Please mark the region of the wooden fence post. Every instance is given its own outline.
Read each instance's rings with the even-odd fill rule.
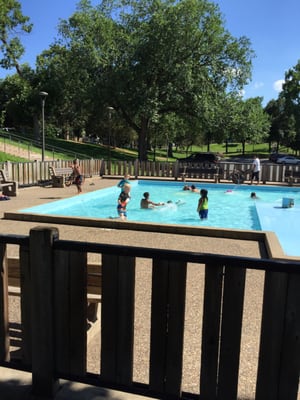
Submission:
[[[186,278],[186,263],[179,261],[168,261],[154,258],[153,263],[152,290],[151,319],[151,339],[150,360],[149,383],[150,390],[157,392],[163,393],[167,396],[178,398],[181,396],[183,353],[184,322],[185,316]]]
[[[134,173],[135,179],[138,179],[139,171],[139,161],[137,158],[134,162]]]
[[[284,331],[284,326],[286,303],[287,298],[288,278],[288,274],[267,271],[265,275],[264,294],[261,333],[258,370],[257,374],[256,393],[255,400],[278,400],[278,396],[279,380],[281,364],[281,350]]]
[[[134,325],[134,302],[135,280],[135,258],[131,257],[102,254],[102,272],[103,276],[102,285],[101,336],[101,377],[106,381],[129,386],[132,384],[133,364],[133,347]]]
[[[288,288],[286,306],[284,335],[282,344],[281,359],[282,363],[280,371],[279,382],[279,388],[278,399],[297,399],[299,382],[300,360],[300,343],[299,339],[300,327],[300,274],[290,274],[288,278]]]
[[[202,344],[201,363],[200,393],[203,400],[211,400],[216,398],[218,377],[218,366],[220,345],[219,341],[220,337],[221,309],[222,305],[223,277],[224,269],[223,265],[207,264],[205,267],[205,286],[203,312]]]
[[[256,393],[256,400],[296,400],[298,391],[300,360],[300,353],[299,336],[300,324],[299,305],[300,297],[299,293],[300,279],[299,275],[287,274],[275,272],[266,272],[264,293],[264,297],[259,360]]]
[[[29,243],[32,284],[32,291],[31,295],[32,305],[32,389],[33,395],[44,397],[52,398],[57,390],[59,381],[55,376],[54,341],[54,335],[53,316],[54,312],[53,291],[53,279],[52,264],[53,254],[52,247],[54,239],[58,237],[58,230],[54,228],[37,227],[30,230],[30,239]]]
[[[10,356],[9,355],[9,347],[10,343],[9,336],[9,330],[8,307],[8,278],[7,265],[6,248],[6,244],[0,243],[0,361],[9,361]]]

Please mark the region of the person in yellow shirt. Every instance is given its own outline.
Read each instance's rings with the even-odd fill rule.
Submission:
[[[198,211],[200,219],[206,219],[208,216],[208,191],[205,189],[201,189],[200,192],[200,198],[198,202],[197,213]]]

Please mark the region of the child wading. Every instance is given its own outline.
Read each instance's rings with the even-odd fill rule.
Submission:
[[[200,198],[198,204],[197,211],[199,214],[200,219],[206,219],[208,216],[208,196],[207,198],[208,191],[205,189],[201,189],[200,192]]]
[[[126,207],[130,199],[130,194],[129,196],[130,190],[130,186],[129,184],[125,184],[119,196],[118,200],[117,211],[120,219],[121,218],[123,220],[127,219],[127,212]]]

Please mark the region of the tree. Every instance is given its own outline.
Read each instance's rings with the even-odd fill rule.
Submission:
[[[240,115],[237,136],[238,140],[242,143],[243,149],[243,155],[245,151],[245,145],[246,141],[247,141],[253,144],[263,142],[266,138],[268,134],[270,126],[268,115],[264,111],[262,104],[262,97],[258,97],[254,98],[250,98],[246,100],[241,102],[241,113]]]
[[[22,69],[18,62],[24,53],[24,49],[18,36],[20,35],[19,30],[23,33],[30,33],[32,29],[32,25],[29,21],[29,17],[23,15],[22,12],[20,2],[15,0],[0,0],[0,66],[3,68],[8,70],[14,68],[21,77],[22,73]]]
[[[223,137],[227,143],[229,141],[237,141],[242,143],[242,152],[245,153],[245,143],[249,142],[254,144],[263,142],[268,134],[270,126],[269,116],[264,110],[262,106],[262,98],[258,97],[244,100],[239,96],[229,94],[223,99],[223,103],[219,107],[220,112],[219,119],[219,124],[218,128],[219,132],[219,140]]]
[[[265,112],[269,115],[270,123],[269,137],[269,141],[270,147],[272,142],[276,142],[276,151],[278,152],[281,144],[288,140],[289,133],[287,127],[287,119],[285,111],[284,98],[280,97],[276,100],[272,100],[267,104],[265,108]]]
[[[300,59],[298,63],[285,74],[285,82],[283,85],[283,89],[279,96],[284,102],[284,111],[286,123],[286,128],[285,137],[290,139],[289,141],[291,146],[295,151],[300,150]]]
[[[24,64],[22,67],[22,77],[17,73],[7,77],[3,80],[0,81],[0,108],[5,114],[5,126],[13,126],[21,130],[24,130],[29,127],[32,127],[33,123],[33,116],[37,119],[37,114],[40,109],[39,99],[33,86],[35,74],[30,67]]]
[[[240,90],[250,77],[252,51],[248,39],[244,38],[235,39],[224,29],[221,15],[217,6],[205,0],[183,0],[179,2],[174,0],[102,1],[98,7],[93,8],[88,0],[84,0],[79,3],[78,10],[68,21],[62,21],[61,32],[70,50],[80,48],[95,71],[94,79],[98,95],[96,102],[112,106],[138,134],[139,160],[147,159],[147,146],[152,125],[160,116],[173,113],[183,116],[191,116],[200,119],[204,124],[209,118],[209,111],[219,95],[229,90]]]

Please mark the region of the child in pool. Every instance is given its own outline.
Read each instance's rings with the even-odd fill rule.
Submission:
[[[251,199],[258,199],[258,198],[255,192],[251,192],[251,196],[250,194]]]
[[[129,196],[130,190],[130,186],[129,184],[125,184],[123,187],[123,189],[120,194],[118,198],[118,200],[117,211],[120,219],[125,220],[127,219],[127,212],[126,207],[130,199],[130,194]]]
[[[123,179],[120,180],[117,186],[122,189],[121,190],[122,192],[125,184],[130,184],[129,178],[130,180],[130,176],[129,174],[125,174]]]
[[[187,185],[186,184],[183,188],[183,190],[186,190],[184,191],[188,190],[194,192],[199,192],[199,191],[196,187],[195,185],[191,185],[190,187]]]
[[[161,206],[165,204],[162,202],[156,203],[150,200],[150,193],[148,192],[146,192],[143,194],[144,198],[142,198],[140,203],[140,207],[144,209],[151,208],[153,208],[155,206]]]
[[[198,202],[197,213],[198,211],[200,219],[206,219],[208,216],[208,199],[207,194],[208,196],[208,191],[205,189],[201,189],[200,192],[200,198]]]

